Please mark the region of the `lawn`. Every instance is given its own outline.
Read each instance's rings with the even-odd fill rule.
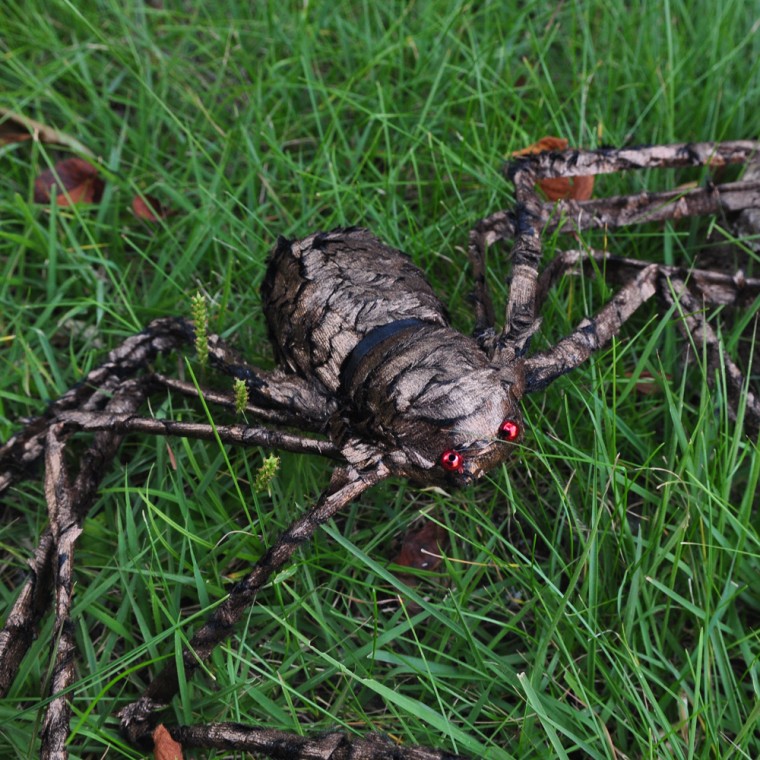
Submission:
[[[38,141],[0,141],[0,442],[101,362],[106,352],[155,317],[190,313],[194,293],[206,296],[211,326],[261,367],[274,363],[257,290],[277,235],[296,237],[342,225],[363,225],[412,256],[448,306],[454,324],[465,333],[473,328],[466,233],[479,219],[513,202],[501,168],[512,152],[553,134],[580,148],[760,137],[760,22],[751,2],[444,2],[176,2],[28,0],[4,8],[0,20],[0,106],[55,128],[81,144],[77,151]],[[686,348],[673,310],[654,300],[594,359],[525,402],[526,436],[510,464],[468,490],[419,489],[391,480],[364,494],[278,574],[243,621],[161,716],[167,724],[233,721],[303,733],[381,731],[400,741],[483,758],[760,758],[760,450],[726,406],[724,379]],[[129,435],[106,478],[76,549],[73,621],[78,649],[70,753],[76,758],[143,758],[119,736],[117,711],[133,700],[283,528],[309,505],[328,481],[331,464],[315,457],[284,454],[269,487],[254,487],[266,452],[200,441]],[[582,241],[627,256],[687,264],[732,245],[730,220],[720,218],[585,234]],[[36,756],[50,670],[52,621],[48,615],[0,709],[0,758]],[[0,501],[0,610],[10,609],[47,516],[41,478],[19,482]],[[551,292],[534,346],[549,346],[610,297],[604,280],[572,276]],[[85,148],[105,184],[96,204],[35,202],[35,177]],[[424,518],[440,524],[446,534],[441,565],[408,586],[393,569],[401,537]],[[741,363],[750,357],[758,302],[747,310],[713,314],[727,353]],[[660,189],[706,177],[703,171],[669,171],[600,178],[597,194]],[[179,396],[154,396],[147,415],[205,421],[203,408]],[[159,361],[162,372],[227,387],[193,361],[175,355]],[[502,310],[508,287],[507,250],[490,256],[489,281]],[[132,205],[146,197],[165,211],[150,221]],[[759,276],[756,256],[744,245],[746,272]],[[546,239],[545,258],[574,240]]]

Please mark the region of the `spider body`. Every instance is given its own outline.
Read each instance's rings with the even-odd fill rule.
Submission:
[[[274,350],[282,366],[307,382],[321,384],[323,392],[335,399],[338,411],[330,426],[337,444],[348,432],[381,448],[388,465],[395,473],[420,482],[465,485],[509,458],[511,442],[519,438],[521,383],[517,364],[500,367],[491,362],[475,340],[450,327],[446,311],[422,273],[405,254],[386,245],[365,229],[349,228],[314,234],[297,241],[280,240],[273,252],[261,292]]]

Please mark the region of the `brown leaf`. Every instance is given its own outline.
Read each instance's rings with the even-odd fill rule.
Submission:
[[[561,177],[540,179],[537,183],[548,200],[553,201],[569,199],[578,201],[591,199],[593,193],[594,181],[594,176],[577,176],[573,177]]]
[[[170,209],[153,196],[148,195],[141,196],[135,196],[132,201],[132,209],[135,216],[146,221],[155,222],[173,215],[177,212]]]
[[[650,372],[645,370],[640,373],[634,389],[641,395],[650,395],[661,394],[663,391],[661,381]],[[673,378],[667,373],[664,377],[667,382]],[[628,372],[624,375],[629,378],[633,376],[633,372]]]
[[[546,136],[541,138],[536,142],[523,149],[513,152],[512,155],[516,157],[539,154],[543,152],[560,151],[567,149],[569,144],[567,139],[549,136]]]
[[[169,732],[163,724],[159,724],[154,731],[152,736],[154,743],[154,756],[155,760],[183,760],[182,746],[172,738]]]
[[[27,140],[34,138],[46,143],[64,146],[84,155],[93,156],[93,153],[75,138],[60,131],[34,120],[4,108],[0,108],[0,145],[10,144]]]
[[[35,180],[34,200],[38,203],[48,203],[51,198],[51,187],[56,194],[58,206],[67,206],[77,203],[98,203],[102,197],[104,186],[104,182],[98,175],[96,167],[82,159],[74,157],[57,162],[53,168],[43,171]]]
[[[441,562],[441,551],[447,544],[447,532],[443,527],[430,520],[424,522],[420,529],[408,531],[404,538],[401,550],[393,561],[395,565],[424,570],[433,571],[437,569]]]
[[[579,176],[575,177],[558,177],[538,180],[537,184],[548,200],[553,201],[568,199],[580,201],[590,199],[593,193],[594,181],[594,176]],[[526,148],[513,152],[514,157],[539,154],[543,152],[560,151],[566,150],[569,144],[567,139],[549,136],[545,136]]]
[[[0,145],[6,145],[21,142],[32,139],[32,134],[25,130],[20,130],[19,127],[13,122],[8,120],[0,122]]]

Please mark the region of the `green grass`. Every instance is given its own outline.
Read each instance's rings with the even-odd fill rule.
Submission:
[[[442,2],[157,3],[30,0],[4,8],[0,24],[0,104],[73,135],[98,155],[107,184],[100,205],[63,208],[32,203],[34,177],[65,154],[49,145],[25,143],[0,148],[0,441],[98,364],[106,350],[156,316],[190,312],[190,297],[200,289],[212,305],[211,329],[229,336],[255,364],[272,365],[257,289],[274,238],[347,224],[364,224],[423,266],[462,330],[470,330],[469,274],[463,249],[474,221],[513,200],[499,169],[510,152],[552,133],[584,146],[758,137],[760,34],[751,2]],[[237,630],[183,690],[166,715],[167,722],[229,720],[299,731],[346,727],[487,758],[755,758],[760,756],[760,546],[758,448],[727,415],[721,378],[710,384],[700,357],[685,367],[675,314],[653,304],[595,359],[524,404],[529,431],[513,463],[474,490],[445,494],[388,482],[366,494],[279,575]],[[136,697],[163,660],[172,658],[228,587],[328,482],[328,463],[285,453],[269,496],[251,488],[264,454],[183,440],[131,438],[125,444],[79,541],[74,615],[80,658],[73,694],[72,757],[139,758],[119,737],[115,712]],[[0,701],[0,757],[35,756],[49,666],[51,622],[47,619],[8,697]],[[9,607],[46,514],[40,482],[17,486],[0,511],[0,605]],[[441,571],[409,590],[388,570],[394,543],[422,512],[446,526],[451,542]],[[659,261],[691,261],[706,225],[686,223],[610,233],[609,250]],[[538,346],[554,341],[610,295],[604,284],[573,279],[560,283],[547,304]],[[598,181],[599,192],[662,188],[691,174],[653,173]],[[154,195],[178,212],[157,225],[139,221],[128,208],[135,193]],[[724,325],[726,351],[738,357],[758,304]],[[153,414],[203,419],[181,399],[155,398]],[[490,281],[503,303],[507,265],[494,257]],[[658,377],[655,395],[635,392],[642,371]],[[175,357],[162,362],[167,373],[187,371]],[[711,240],[721,241],[727,221],[717,219]]]

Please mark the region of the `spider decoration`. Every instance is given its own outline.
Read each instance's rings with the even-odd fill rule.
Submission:
[[[702,270],[684,270],[591,251],[564,251],[540,273],[542,233],[567,232],[760,207],[760,183],[756,179],[686,190],[584,201],[542,202],[535,188],[540,178],[591,175],[646,168],[748,163],[760,146],[748,141],[675,145],[616,150],[546,152],[514,160],[506,169],[515,187],[516,208],[484,218],[469,234],[469,254],[475,278],[475,335],[468,338],[449,326],[444,308],[421,273],[407,257],[360,228],[342,229],[276,244],[261,291],[278,368],[268,372],[249,365],[214,335],[207,342],[213,366],[246,382],[250,402],[246,411],[263,425],[205,425],[139,416],[138,411],[150,394],[159,391],[196,396],[196,387],[150,370],[155,355],[194,343],[194,325],[179,318],[158,319],[114,349],[103,363],[0,447],[0,495],[43,463],[49,523],[30,562],[31,571],[0,633],[0,695],[6,694],[53,593],[55,650],[49,702],[42,724],[42,757],[66,758],[70,716],[67,693],[74,676],[75,643],[70,616],[75,543],[103,473],[125,435],[132,432],[203,438],[321,455],[338,461],[328,486],[310,509],[292,524],[196,632],[182,656],[188,678],[226,637],[272,576],[319,527],[370,487],[394,475],[420,483],[462,487],[509,459],[514,445],[525,435],[519,401],[580,364],[612,338],[639,306],[656,294],[682,311],[681,328],[713,361],[724,366],[733,403],[743,399],[747,425],[760,427],[760,405],[732,361],[722,356],[717,337],[702,315],[702,301],[742,304],[760,293],[760,280]],[[399,747],[378,734],[360,738],[337,732],[312,738],[228,724],[172,728],[173,736],[187,746],[226,747],[288,757],[417,758],[425,760],[455,756],[424,747]],[[565,271],[594,262],[624,284],[597,314],[547,350],[529,353],[530,339],[539,326],[538,308],[551,284]],[[140,698],[120,712],[122,731],[131,742],[147,744],[157,711],[171,701],[180,686],[174,659],[152,681]],[[512,272],[505,323],[498,331],[485,277],[487,248],[501,240],[512,241]],[[64,453],[78,430],[95,433],[74,474],[64,462]],[[205,400],[231,408],[232,395],[205,390]]]

